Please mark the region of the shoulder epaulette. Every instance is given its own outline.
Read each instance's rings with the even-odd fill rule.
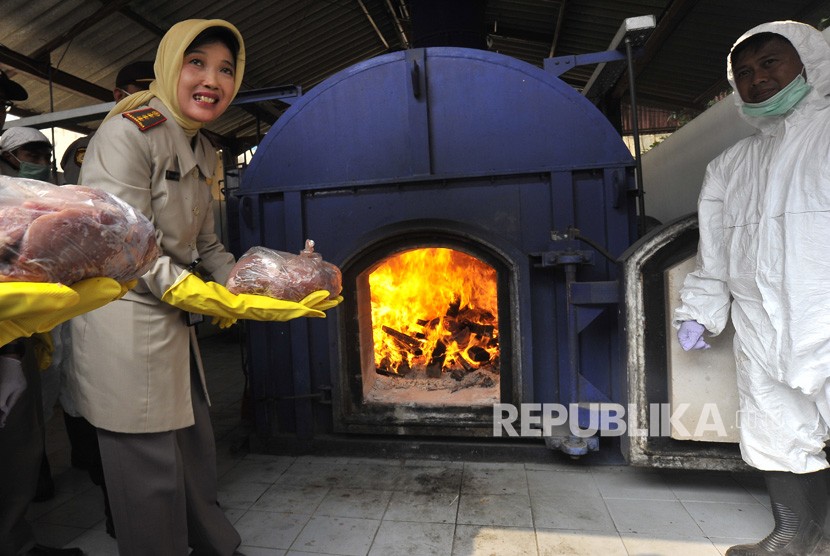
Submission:
[[[126,118],[136,124],[140,131],[145,131],[153,127],[166,121],[166,117],[157,110],[150,107],[145,107],[122,113],[122,117]]]

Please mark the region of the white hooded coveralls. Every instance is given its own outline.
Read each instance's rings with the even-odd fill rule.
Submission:
[[[813,90],[786,115],[760,118],[741,115],[759,131],[729,148],[708,165],[698,204],[700,236],[696,269],[686,277],[681,293],[681,305],[674,313],[675,326],[686,320],[696,320],[715,336],[725,328],[730,311],[735,331],[734,347],[741,412],[739,417],[741,457],[750,465],[761,470],[806,473],[829,467],[823,450],[830,420],[827,383],[830,373],[830,159],[830,48],[821,33],[812,27],[797,22],[776,22],[759,25],[738,38],[736,45],[755,34],[768,31],[786,37],[796,49],[806,69],[806,78]],[[743,104],[735,85],[731,64],[727,57],[727,73],[739,111]]]

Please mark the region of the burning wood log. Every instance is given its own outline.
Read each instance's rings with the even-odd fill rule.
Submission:
[[[450,338],[450,342],[455,342],[461,349],[465,348],[469,344],[471,337],[471,333],[470,329],[466,327],[461,328],[452,334]]]
[[[467,351],[467,355],[475,362],[480,363],[484,363],[490,361],[490,354],[483,348],[479,346],[471,346]]]
[[[428,378],[440,378],[443,366],[446,356],[446,347],[443,342],[439,341],[436,345],[430,357],[429,362],[426,367],[426,373]]]
[[[417,324],[428,329],[434,329],[438,324],[441,320],[439,316],[430,320],[418,319]]]
[[[382,360],[376,365],[375,372],[380,375],[394,377],[405,377],[411,374],[412,370],[409,364],[406,353],[402,353],[402,360],[395,368],[395,366],[388,356],[384,356]]]
[[[464,380],[475,371],[485,369],[498,376],[498,353],[491,355],[494,347],[498,350],[498,330],[497,317],[487,310],[469,305],[461,305],[461,295],[457,294],[449,302],[443,315],[434,317],[428,312],[414,323],[401,325],[406,332],[384,325],[380,326],[382,332],[388,335],[400,352],[401,358],[394,354],[395,363],[381,367],[399,377],[409,374],[414,378],[425,372],[427,378],[439,378],[446,375],[458,380]],[[450,354],[459,348],[466,355]],[[423,328],[417,331],[416,325]]]
[[[407,359],[404,357],[397,370],[398,375],[405,377],[410,374],[412,370]]]
[[[420,349],[421,343],[419,340],[399,331],[384,325],[382,327],[383,332],[389,335],[402,347],[416,356],[422,355],[422,350]]]
[[[495,327],[491,325],[468,321],[464,321],[464,325],[473,333],[483,337],[492,338]]]
[[[460,354],[456,359],[466,372],[470,372],[476,369],[462,356]]]
[[[385,376],[395,376],[395,373],[389,370],[391,363],[390,359],[388,357],[384,357],[380,362],[380,363],[376,365],[375,372],[380,375]]]

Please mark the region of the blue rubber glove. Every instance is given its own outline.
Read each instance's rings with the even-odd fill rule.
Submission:
[[[694,320],[689,320],[681,323],[677,333],[678,340],[684,351],[704,349],[709,349],[711,346],[703,340],[703,335],[706,330],[704,326]]]

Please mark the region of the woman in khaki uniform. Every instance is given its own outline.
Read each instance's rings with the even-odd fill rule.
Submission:
[[[122,300],[72,320],[73,368],[68,383],[80,413],[97,428],[103,464],[120,554],[141,556],[186,555],[190,545],[194,555],[231,555],[241,539],[217,504],[215,445],[208,410],[208,397],[194,329],[185,322],[190,310],[221,318],[225,325],[246,316],[244,296],[233,296],[222,287],[235,261],[215,236],[210,184],[215,180],[216,150],[198,130],[224,112],[241,86],[245,57],[242,37],[234,26],[222,20],[187,20],[174,25],[161,40],[154,65],[156,79],[147,91],[136,93],[119,102],[96,133],[85,155],[80,182],[113,193],[141,211],[154,223],[162,256]],[[304,305],[252,296],[270,304],[257,320],[285,320],[299,316],[324,316],[321,310]],[[200,258],[199,272],[212,277],[216,283],[205,283],[187,267]]]
[[[194,328],[187,325],[183,311],[160,300],[191,262],[201,258],[200,270],[223,284],[235,261],[215,236],[210,184],[215,178],[216,150],[198,129],[224,112],[240,87],[245,57],[242,37],[234,26],[220,20],[193,20],[177,23],[161,40],[155,63],[156,80],[149,91],[132,95],[115,106],[90,143],[81,172],[81,183],[114,193],[152,220],[163,255],[123,299],[72,321],[73,365],[69,386],[81,414],[97,428],[120,555],[186,555],[191,544],[195,554],[231,555],[241,539],[216,502],[215,446],[208,411],[207,393]],[[193,74],[193,85],[185,78]]]

